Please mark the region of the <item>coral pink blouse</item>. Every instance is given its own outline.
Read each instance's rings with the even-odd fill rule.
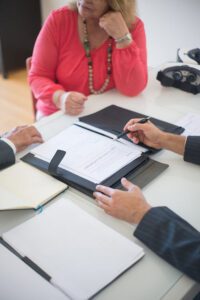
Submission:
[[[33,53],[32,64],[29,74],[29,83],[34,94],[37,100],[37,109],[45,115],[48,115],[58,110],[52,101],[52,96],[56,90],[73,91],[80,92],[86,95],[90,95],[88,84],[88,63],[84,48],[80,40],[78,32],[78,12],[73,11],[66,7],[53,11],[47,19],[36,41]],[[112,73],[110,82],[106,90],[115,88],[124,95],[130,96],[134,96],[141,92],[145,87],[147,83],[147,65],[146,42],[144,27],[143,22],[137,18],[132,31],[133,42],[128,47],[121,49],[117,49],[113,40],[112,51]],[[107,72],[107,59],[108,39],[99,47],[91,51],[93,66],[94,89],[99,90],[105,80]]]

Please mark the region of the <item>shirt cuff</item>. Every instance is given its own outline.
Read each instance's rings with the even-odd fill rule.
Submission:
[[[12,143],[9,139],[5,138],[1,138],[1,140],[8,144],[12,149],[15,156],[16,152],[16,148],[14,144],[15,143]]]

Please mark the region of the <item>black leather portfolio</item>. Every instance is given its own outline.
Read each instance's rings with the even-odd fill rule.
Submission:
[[[149,116],[133,111],[114,105],[111,105],[95,113],[79,118],[81,122],[85,123],[98,128],[117,135],[122,132],[125,125],[130,119],[137,118],[143,118]],[[158,119],[150,116],[150,121],[163,131],[176,134],[181,134],[185,130],[184,128]],[[140,145],[148,150],[148,153],[154,153],[160,150],[155,149],[140,143]],[[125,135],[123,138],[129,140]]]
[[[142,188],[165,170],[169,165],[155,161],[148,156],[158,150],[156,150],[143,145],[141,145],[147,149],[147,152],[141,154],[141,156],[137,158],[105,180],[100,183],[101,184],[115,188],[122,188],[120,181],[122,177],[126,177],[126,178]],[[59,167],[59,165],[66,154],[65,151],[61,151],[58,146],[58,150],[55,154],[50,163],[47,162],[37,157],[33,153],[29,153],[21,159],[22,160],[42,170],[82,192],[92,197],[92,195],[96,187],[96,183],[90,181]],[[146,116],[114,105],[112,105],[102,110],[90,115],[80,118],[81,122],[88,124],[92,126],[117,135],[122,132],[124,125],[132,118],[142,118]],[[183,132],[184,128],[172,124],[153,118],[149,119],[161,129],[169,132],[179,134]],[[97,135],[102,133],[96,132]],[[85,130],[89,130],[87,127]]]
[[[107,179],[101,182],[100,184],[115,188],[119,188],[122,189],[120,178],[125,177],[132,182],[142,188],[156,177],[165,170],[169,166],[166,164],[164,164],[151,159],[147,155],[142,155],[130,163]],[[76,189],[92,197],[93,193],[96,188],[96,184],[70,172],[58,166],[60,165],[55,165],[54,171],[50,167],[53,162],[54,165],[54,161],[59,161],[58,157],[64,152],[58,150],[52,160],[50,164],[47,162],[36,157],[34,154],[30,153],[24,156],[22,160],[51,175],[63,182]]]

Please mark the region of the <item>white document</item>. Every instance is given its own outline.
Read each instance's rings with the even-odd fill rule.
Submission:
[[[1,268],[0,277],[0,300],[37,300],[42,299],[47,300],[68,300],[70,299],[54,287],[39,275],[32,269],[28,266],[15,255],[2,245],[0,243],[0,264]]]
[[[74,199],[63,199],[59,200],[46,209],[40,214],[11,230],[3,235],[3,239],[8,243],[23,256],[27,256],[30,259],[51,277],[51,283],[56,286],[72,299],[78,300],[82,300],[90,298],[116,278],[144,255],[143,249],[87,213],[72,202]]]
[[[189,113],[183,117],[180,121],[178,121],[177,125],[181,126],[185,128],[185,131],[181,134],[185,136],[192,135],[194,136],[195,135],[199,136],[200,134],[200,116],[199,114],[195,114]]]
[[[104,135],[113,139],[117,137],[118,136],[107,131],[96,127],[80,121],[78,121],[73,124],[80,126],[84,128],[86,128],[94,132],[96,132]],[[148,151],[147,149],[139,145],[133,143],[133,142],[126,140],[123,137],[119,139],[120,142],[131,147],[132,147],[133,151],[138,150],[136,151],[140,151],[144,153]]]
[[[124,144],[118,141],[115,141],[106,137],[75,125],[73,125],[66,129],[45,143],[32,150],[32,153],[44,160],[50,162],[52,158],[58,149],[66,151],[66,154],[59,166],[71,172],[95,183],[100,183],[141,155],[141,151],[132,147],[128,144]]]
[[[38,206],[42,205],[66,189],[67,185],[63,183],[35,168],[23,162],[20,162],[0,172],[0,210],[38,208]]]

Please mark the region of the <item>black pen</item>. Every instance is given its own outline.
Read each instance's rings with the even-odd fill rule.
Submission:
[[[116,137],[112,140],[117,140],[129,133],[132,131],[127,130],[121,133]],[[147,121],[151,118],[149,117],[145,117],[141,119],[137,122],[134,124],[138,123],[143,124],[147,122],[149,122]]]

